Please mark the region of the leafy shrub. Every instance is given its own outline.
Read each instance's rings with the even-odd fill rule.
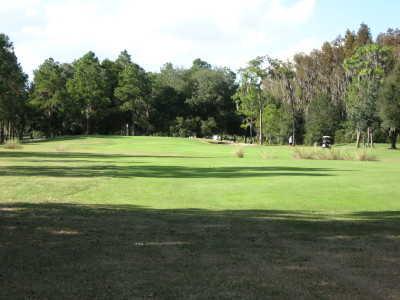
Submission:
[[[211,136],[215,133],[217,129],[217,125],[215,119],[211,117],[206,120],[201,120],[201,133],[203,137],[210,136]]]
[[[31,133],[31,137],[34,139],[40,139],[45,137],[46,136],[44,132],[36,130],[33,130]]]
[[[351,143],[355,140],[354,131],[355,130],[353,130],[340,129],[336,131],[334,136],[335,138],[335,143],[338,144],[342,144]]]
[[[177,117],[173,126],[170,127],[170,132],[172,136],[179,137],[197,136],[197,134],[200,130],[200,121],[201,121],[199,117],[193,118],[188,118],[186,119],[182,117]]]

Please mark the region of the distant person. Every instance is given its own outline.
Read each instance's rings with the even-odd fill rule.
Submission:
[[[289,145],[292,146],[293,146],[293,136],[290,136],[289,139]]]

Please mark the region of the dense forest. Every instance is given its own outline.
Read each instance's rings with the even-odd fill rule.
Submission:
[[[192,137],[206,137],[217,134],[230,139],[272,144],[286,143],[291,135],[297,144],[318,144],[324,135],[332,136],[336,143],[355,142],[359,145],[372,146],[374,142],[389,142],[394,148],[400,128],[400,29],[390,29],[373,39],[368,25],[362,24],[357,31],[349,31],[330,42],[325,42],[319,50],[315,50],[308,54],[299,53],[287,62],[267,56],[261,56],[253,59],[237,74],[228,68],[216,67],[200,59],[194,60],[190,68],[177,67],[167,62],[159,72],[148,72],[136,63],[127,51],[122,51],[115,61],[107,59],[100,61],[92,51],[70,63],[60,63],[51,58],[44,61],[34,72],[32,81],[28,80],[17,60],[12,43],[6,35],[0,33],[0,144],[10,139],[53,137],[62,135],[91,134],[149,135]]]

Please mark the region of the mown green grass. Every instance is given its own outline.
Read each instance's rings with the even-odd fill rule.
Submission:
[[[290,147],[244,147],[245,157],[241,159],[234,156],[236,145],[213,145],[198,141],[150,137],[107,137],[87,138],[83,137],[48,142],[25,144],[22,150],[0,150],[0,180],[3,187],[0,198],[2,202],[61,202],[93,204],[131,204],[154,208],[170,209],[177,208],[228,209],[273,209],[306,210],[330,212],[341,212],[379,210],[394,210],[399,208],[400,192],[396,186],[400,178],[400,152],[386,150],[384,144],[374,151],[379,162],[294,160]],[[349,148],[349,152],[356,150]]]
[[[292,147],[275,147],[243,146],[244,158],[235,157],[237,146],[211,144],[198,140],[151,137],[99,137],[73,137],[25,144],[18,150],[0,149],[0,237],[1,281],[0,298],[155,298],[160,299],[219,298],[338,298],[342,297],[387,298],[400,297],[400,290],[396,282],[400,274],[400,188],[400,152],[387,150],[387,145],[379,145],[372,151],[378,161],[331,161],[294,159]],[[340,146],[343,151],[354,152],[354,147]]]

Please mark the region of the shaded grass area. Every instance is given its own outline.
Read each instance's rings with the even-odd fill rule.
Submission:
[[[135,154],[129,154],[107,153],[98,153],[82,152],[84,153],[76,152],[38,152],[30,151],[32,152],[22,151],[15,152],[11,151],[1,151],[1,158],[27,158],[31,157],[38,158],[48,158],[61,159],[65,158],[72,159],[79,159],[84,158],[88,159],[91,158],[96,159],[131,158],[191,158],[195,159],[200,158],[212,158],[209,156],[197,156],[167,155],[157,155]]]
[[[110,177],[121,178],[140,177],[163,178],[233,178],[256,177],[287,176],[331,176],[331,174],[323,173],[328,171],[335,172],[326,168],[287,167],[216,167],[210,168],[204,167],[166,166],[150,166],[146,165],[132,166],[94,165],[87,166],[16,166],[0,167],[0,176],[40,176],[63,177]]]
[[[184,209],[164,210],[128,205],[94,205],[10,203],[0,205],[0,249],[1,281],[0,298],[59,299],[130,299],[134,298],[173,299],[261,299],[269,298],[284,299],[302,298],[325,299],[351,298],[364,299],[398,299],[400,295],[398,281],[400,274],[400,211],[368,212],[356,212],[344,215],[298,211],[270,210],[233,210],[214,211],[203,209]]]
[[[212,157],[206,156],[159,155],[150,155],[134,154],[130,155],[122,154],[108,154],[69,152],[62,153],[58,152],[23,152],[2,151],[0,154],[2,158],[14,158],[19,159],[25,163],[43,163],[39,165],[9,166],[0,167],[0,176],[21,176],[76,177],[110,177],[121,178],[140,177],[163,178],[233,178],[256,177],[287,176],[333,176],[335,172],[346,171],[346,170],[318,167],[274,166],[237,166],[201,167],[178,165],[141,165],[145,162],[131,160],[136,158],[171,159],[209,159]],[[121,163],[121,159],[128,158],[130,165],[114,165],[111,163]],[[44,163],[57,163],[57,166],[42,165]],[[80,165],[75,165],[71,166],[67,163],[79,163]]]

